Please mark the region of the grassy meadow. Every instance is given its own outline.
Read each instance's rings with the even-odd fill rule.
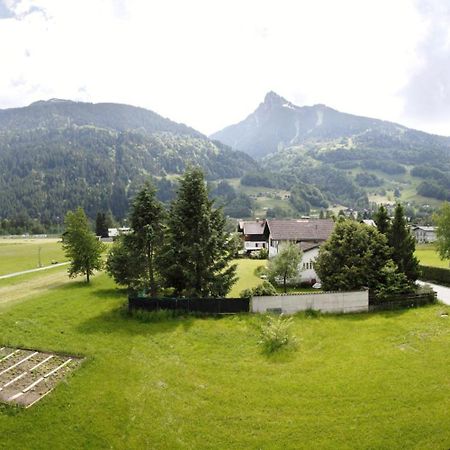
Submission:
[[[86,358],[81,367],[60,384],[52,393],[27,410],[0,404],[0,449],[183,449],[270,449],[387,448],[445,449],[450,447],[448,416],[450,404],[449,366],[450,324],[443,312],[450,313],[450,307],[441,304],[413,310],[372,314],[336,315],[294,315],[292,330],[297,342],[294,348],[272,355],[265,354],[258,343],[263,316],[246,314],[222,317],[168,317],[164,312],[133,319],[126,312],[126,294],[105,274],[97,274],[89,286],[82,279],[68,280],[66,266],[0,281],[0,346],[13,346],[81,355]],[[244,288],[256,286],[262,281],[253,272],[266,261],[241,259],[237,261],[239,279],[229,296],[237,296]]]
[[[422,265],[435,267],[448,268],[450,267],[450,260],[441,260],[437,251],[435,244],[421,244],[416,246],[416,250],[415,254],[418,259]]]
[[[66,260],[60,244],[60,239],[53,238],[41,239],[16,239],[0,238],[0,275],[32,269],[39,267],[39,251],[40,253],[40,261],[42,266],[46,266],[51,265],[52,261],[62,262]]]
[[[450,444],[448,421],[450,402],[448,378],[450,333],[449,319],[440,316],[450,308],[441,305],[393,313],[307,317],[304,313],[294,317],[293,330],[298,342],[296,348],[271,356],[264,354],[258,344],[261,315],[240,315],[221,318],[167,317],[157,314],[148,322],[129,317],[124,313],[125,296],[104,273],[94,277],[90,287],[81,281],[68,280],[17,303],[6,304],[0,311],[0,344],[80,354],[86,357],[83,366],[29,411],[0,405],[0,449],[82,448],[155,449],[330,448],[448,448]],[[253,268],[245,261],[240,274],[249,278]]]

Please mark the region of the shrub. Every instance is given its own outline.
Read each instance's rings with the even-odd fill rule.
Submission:
[[[258,343],[262,346],[264,351],[268,353],[273,353],[284,347],[295,344],[295,337],[291,334],[290,329],[292,322],[292,317],[285,318],[282,313],[279,317],[267,316],[267,321],[261,326],[260,335],[260,339]]]
[[[268,272],[266,267],[262,265],[259,265],[254,271],[255,276],[259,277],[263,275],[267,275],[267,271]]]
[[[420,278],[425,281],[435,282],[447,285],[450,285],[450,269],[433,267],[420,265],[421,274]]]
[[[274,286],[268,281],[264,281],[263,283],[254,288],[248,288],[240,292],[240,298],[250,298],[254,296],[271,296],[276,295],[278,294]]]

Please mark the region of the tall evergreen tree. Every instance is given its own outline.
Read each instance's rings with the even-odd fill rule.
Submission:
[[[97,239],[90,229],[87,218],[82,208],[79,208],[75,211],[69,211],[66,216],[65,221],[65,231],[62,237],[62,246],[66,255],[70,260],[70,265],[68,270],[70,278],[80,274],[85,274],[87,283],[90,281],[90,277],[94,271],[102,269],[102,253],[105,249],[105,245]]]
[[[233,256],[229,246],[230,237],[225,231],[226,222],[221,209],[213,209],[213,202],[208,199],[208,194],[202,170],[195,168],[191,168],[186,171],[180,182],[176,199],[172,202],[168,219],[167,237],[164,252],[160,261],[160,265],[167,285],[175,289],[175,295],[188,295],[202,297],[216,297],[226,295],[235,281],[236,265],[229,264]]]
[[[382,204],[374,215],[374,220],[377,226],[379,232],[380,232],[387,236],[390,228],[390,220],[386,209]]]
[[[151,183],[146,183],[136,196],[132,204],[130,216],[131,234],[122,237],[115,242],[109,254],[106,266],[109,274],[113,277],[118,284],[122,284],[134,289],[140,288],[149,289],[151,296],[156,296],[158,288],[155,259],[163,243],[164,234],[163,230],[165,213],[162,205],[156,198],[155,189]]]
[[[95,230],[96,235],[101,237],[103,238],[108,237],[108,228],[112,227],[112,223],[111,216],[110,215],[103,212],[98,212],[96,217]]]
[[[130,217],[130,223],[132,230],[132,238],[129,243],[138,251],[142,252],[145,262],[145,270],[148,275],[148,283],[151,295],[156,296],[157,290],[157,286],[155,278],[155,256],[158,248],[161,248],[163,237],[163,230],[164,210],[162,204],[156,199],[155,188],[148,181],[137,195],[133,202]]]
[[[410,232],[405,219],[403,207],[399,204],[397,204],[393,221],[388,233],[388,240],[393,252],[391,257],[398,267],[399,271],[405,274],[407,278],[410,282],[414,282],[418,277],[420,272],[418,259],[414,256],[415,248],[415,240]]]

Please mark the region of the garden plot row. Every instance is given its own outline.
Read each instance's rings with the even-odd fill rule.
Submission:
[[[26,349],[19,349],[8,347],[0,347],[0,402],[15,404],[27,407],[31,406],[47,394],[63,379],[66,374],[74,369],[80,362],[80,358],[44,352],[35,351]]]

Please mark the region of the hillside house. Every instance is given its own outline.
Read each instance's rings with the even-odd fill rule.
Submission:
[[[267,220],[264,229],[264,234],[268,244],[269,254],[269,258],[277,255],[279,250],[282,245],[290,242],[298,244],[303,253],[302,259],[299,265],[299,276],[297,281],[302,282],[314,282],[319,280],[318,276],[314,269],[314,263],[318,255],[320,246],[332,233],[334,226],[334,221],[330,219],[299,219],[297,220]]]
[[[412,226],[412,231],[415,237],[417,243],[428,243],[435,242],[436,240],[436,227],[430,226],[414,226],[413,228]]]
[[[254,221],[239,221],[237,231],[242,234],[243,242],[243,250],[248,254],[255,252],[267,247],[267,241],[264,234],[265,220],[258,220]]]

